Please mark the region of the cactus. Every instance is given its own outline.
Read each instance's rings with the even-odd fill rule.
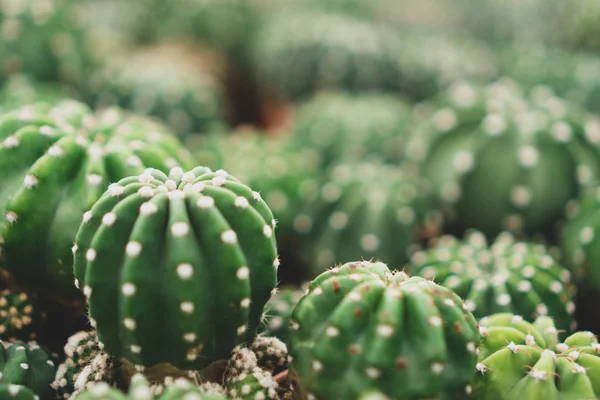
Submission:
[[[258,332],[265,337],[275,337],[286,343],[288,343],[290,319],[294,308],[300,299],[307,292],[303,289],[287,288],[284,287],[274,294],[266,304],[264,310],[261,323]]]
[[[54,398],[54,394],[50,385],[55,376],[56,368],[49,354],[34,342],[24,343],[10,343],[2,342],[0,345],[0,370],[1,374],[0,383],[24,386],[28,388],[36,394],[42,400],[50,400]]]
[[[224,384],[228,395],[235,400],[246,400],[263,399],[280,400],[277,391],[278,385],[271,373],[264,370],[259,367],[256,353],[245,347],[238,346],[233,349],[231,358],[224,377]]]
[[[293,123],[295,138],[301,145],[318,151],[322,156],[324,163],[330,164],[341,159],[359,160],[370,154],[380,154],[388,161],[396,163],[404,158],[404,146],[407,141],[407,131],[410,121],[410,110],[408,104],[401,99],[390,95],[374,94],[355,95],[338,93],[319,93],[300,105]]]
[[[176,380],[170,385],[168,385],[164,393],[160,398],[160,400],[175,400],[184,399],[209,400],[228,400],[225,396],[225,389],[216,384],[206,383],[197,386],[189,382],[188,380],[180,378]]]
[[[21,385],[10,384],[0,383],[0,398],[4,399],[19,400],[39,400],[39,396],[38,396],[30,389],[25,386]]]
[[[287,367],[289,360],[288,352],[286,344],[277,338],[275,337],[270,337],[258,336],[248,348],[255,354],[257,361],[257,366],[271,373],[276,371],[279,372]]]
[[[276,14],[269,18],[256,34],[252,55],[253,64],[257,71],[258,80],[268,89],[290,100],[296,100],[322,89],[342,89],[350,91],[380,90],[385,91],[397,89],[399,78],[396,62],[393,56],[400,40],[396,33],[386,28],[344,15],[295,10]]]
[[[18,284],[63,298],[74,298],[80,294],[73,285],[71,248],[83,215],[105,191],[109,183],[131,175],[140,174],[147,166],[166,170],[178,165],[189,166],[191,157],[162,125],[138,116],[128,114],[118,109],[109,109],[95,115],[85,104],[73,101],[64,101],[54,105],[40,103],[23,107],[0,116],[0,170],[4,171],[0,178],[0,236],[3,240],[2,248],[5,268],[11,273]]]
[[[480,337],[475,318],[466,308],[460,298],[450,290],[419,277],[409,277],[403,272],[391,272],[385,264],[363,261],[341,265],[323,273],[311,282],[308,294],[300,300],[292,315],[292,331],[289,349],[293,358],[291,368],[297,376],[302,391],[319,399],[354,399],[373,390],[377,390],[391,398],[463,398],[471,393],[477,356],[476,352]]]
[[[38,82],[22,74],[16,74],[9,77],[0,91],[0,114],[13,110],[32,103],[41,102],[55,103],[73,96],[75,91],[65,86],[55,83]]]
[[[257,131],[246,130],[229,135],[211,135],[202,139],[193,147],[200,149],[195,154],[200,165],[205,165],[213,169],[224,169],[259,192],[274,213],[277,223],[278,240],[282,235],[293,235],[293,220],[301,210],[304,203],[314,195],[318,190],[321,159],[318,153],[310,149],[300,148],[292,141],[283,137],[269,138]]]
[[[566,338],[564,342],[559,342],[556,329],[549,317],[541,317],[533,324],[527,323],[519,316],[508,314],[497,314],[480,320],[483,340],[477,366],[476,391],[478,399],[489,400],[554,398],[569,399],[585,399],[598,398],[600,391],[597,371],[600,360],[598,356],[600,345],[592,332],[578,332]]]
[[[25,341],[33,340],[37,338],[46,318],[46,312],[42,311],[35,295],[24,292],[14,292],[9,290],[0,291],[0,337],[12,341],[18,340]]]
[[[532,93],[531,98],[525,95],[516,84],[506,79],[481,87],[463,81],[454,83],[439,99],[439,107],[430,120],[417,129],[408,151],[412,158],[422,162],[423,174],[430,180],[439,203],[455,218],[451,230],[461,232],[468,228],[477,229],[490,237],[504,230],[518,233],[551,235],[565,205],[569,200],[578,196],[584,187],[592,182],[600,173],[600,125],[591,117],[582,114],[558,98],[540,93]]]
[[[385,165],[378,162],[342,163],[332,166],[318,195],[307,203],[303,211],[294,219],[294,226],[297,231],[305,236],[305,249],[303,254],[310,269],[310,274],[314,277],[336,262],[346,262],[350,260],[375,258],[384,262],[403,264],[408,261],[411,248],[418,239],[420,225],[426,220],[432,219],[435,213],[426,211],[428,190],[427,186],[400,167]]]
[[[500,312],[511,312],[521,315],[528,321],[533,321],[538,316],[552,316],[559,330],[574,330],[573,314],[575,309],[573,301],[574,287],[570,280],[570,272],[555,261],[544,246],[517,241],[510,233],[502,233],[490,246],[481,232],[472,231],[468,233],[463,242],[451,236],[444,236],[434,241],[431,249],[415,253],[412,257],[411,271],[418,275],[447,287],[457,293],[477,318]]]
[[[128,399],[135,400],[151,400],[155,398],[154,394],[162,392],[162,385],[151,385],[143,375],[138,373],[132,377],[130,386],[127,395],[116,389],[111,387],[105,382],[97,382],[90,385],[88,389],[72,397],[76,400],[124,400]]]
[[[90,317],[107,352],[117,358],[124,357],[136,365],[148,366],[165,362],[182,369],[198,369],[216,360],[225,359],[238,342],[251,341],[255,334],[263,308],[275,285],[279,261],[276,250],[272,212],[258,194],[222,170],[211,172],[207,167],[198,167],[186,173],[175,167],[168,176],[156,169],[149,169],[140,175],[126,178],[111,186],[86,215],[74,242],[74,271],[80,287],[88,299]]]
[[[224,131],[226,128],[224,120],[227,112],[224,95],[224,88],[219,75],[223,70],[222,61],[216,55],[204,49],[177,42],[169,42],[130,52],[114,57],[100,70],[91,77],[90,87],[96,107],[101,108],[113,105],[117,105],[144,115],[150,115],[161,119],[178,134],[203,133],[214,131]]]

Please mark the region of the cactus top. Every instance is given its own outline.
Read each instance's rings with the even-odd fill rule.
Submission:
[[[456,82],[441,96],[439,106],[428,121],[419,128],[407,148],[409,157],[423,162],[423,174],[432,182],[434,194],[442,204],[452,211],[461,230],[468,228],[478,229],[487,235],[494,235],[504,230],[529,233],[547,233],[558,220],[567,201],[579,195],[581,188],[593,182],[600,172],[600,122],[596,117],[588,116],[545,90],[534,90],[527,94],[511,81],[505,79],[486,86],[479,86],[464,82]]]
[[[140,175],[126,178],[111,186],[95,205],[85,214],[73,248],[75,276],[80,288],[88,298],[90,316],[108,353],[116,357],[126,357],[135,364],[146,365],[169,362],[178,367],[197,369],[213,361],[227,358],[235,345],[253,339],[264,306],[274,288],[279,264],[275,242],[273,214],[258,194],[221,169],[215,172],[205,167],[197,167],[187,172],[175,167],[168,176],[156,169],[149,169]]]
[[[289,349],[293,358],[292,367],[297,374],[303,390],[320,399],[354,399],[370,390],[378,390],[393,398],[426,398],[440,396],[464,395],[470,393],[477,358],[476,351],[480,339],[475,318],[465,308],[461,299],[448,289],[419,277],[410,278],[403,272],[391,272],[385,264],[364,261],[345,264],[323,273],[311,282],[308,294],[301,299],[292,314],[292,328]]]
[[[414,273],[436,282],[451,289],[464,299],[466,304],[476,317],[480,318],[498,312],[513,312],[521,315],[531,322],[538,316],[552,316],[560,329],[571,329],[575,307],[573,301],[574,287],[570,280],[570,272],[556,262],[544,245],[516,241],[511,234],[506,232],[499,235],[493,243],[489,244],[483,234],[472,230],[466,236],[463,242],[451,236],[444,236],[435,240],[431,249],[415,253],[412,257],[411,269]]]

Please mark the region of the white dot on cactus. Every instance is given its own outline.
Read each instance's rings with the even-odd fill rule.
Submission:
[[[532,146],[524,146],[518,149],[518,159],[521,166],[527,167],[531,167],[535,166],[538,162],[539,158],[539,153],[537,149]]]
[[[518,350],[518,349],[517,345],[513,342],[511,340],[511,342],[507,344],[506,348],[507,348],[511,351],[516,354]]]
[[[574,313],[576,308],[575,303],[572,302],[572,301],[568,301],[565,307],[567,311],[569,314],[573,314]]]
[[[244,324],[237,328],[237,334],[240,335],[244,334],[245,333],[247,329],[247,325]]]
[[[481,279],[476,279],[473,284],[473,290],[478,291],[483,291],[487,289],[488,285],[488,284],[485,280]]]
[[[154,178],[151,174],[151,170],[147,170],[138,176],[138,182],[143,183],[147,183],[145,184],[152,182]]]
[[[233,244],[237,243],[237,235],[234,231],[230,229],[225,231],[221,233],[221,241],[224,243],[229,244]]]
[[[474,167],[475,161],[474,157],[472,153],[468,151],[460,151],[455,154],[453,161],[453,165],[455,169],[460,173],[465,173],[469,171]]]
[[[511,196],[511,200],[515,206],[520,207],[524,207],[530,204],[532,197],[531,191],[527,187],[520,185],[514,187],[511,191],[510,196]]]
[[[176,222],[171,225],[171,232],[173,236],[178,237],[183,237],[187,235],[189,233],[190,229],[189,224],[186,222]]]
[[[322,371],[323,367],[323,364],[319,361],[317,360],[313,360],[312,363],[312,369],[316,372]]]
[[[136,326],[136,323],[134,319],[130,318],[124,318],[123,321],[124,326],[129,330],[135,330]]]
[[[476,366],[476,371],[477,371],[483,374],[484,373],[488,370],[488,368],[485,364],[481,363],[477,363]]]
[[[177,266],[176,270],[177,274],[181,279],[186,280],[191,278],[193,274],[193,267],[191,264],[187,263],[182,263]]]
[[[183,336],[184,341],[188,342],[189,343],[193,343],[196,339],[196,334],[192,332],[188,332],[190,333],[185,333]]]
[[[197,201],[196,203],[197,207],[204,209],[210,208],[213,207],[215,203],[213,198],[209,196],[201,196]]]
[[[312,218],[305,214],[300,214],[294,218],[293,225],[294,230],[299,233],[303,234],[307,233],[312,229],[312,225],[313,223]]]
[[[130,296],[134,295],[136,291],[136,287],[133,283],[127,282],[122,285],[122,293],[126,296]]]
[[[579,165],[576,170],[576,172],[577,180],[581,183],[585,184],[590,182],[593,178],[593,173],[589,166],[585,165]]]
[[[570,125],[563,121],[555,122],[551,128],[551,134],[558,142],[565,143],[571,140],[572,134],[572,129]]]
[[[338,328],[333,326],[327,326],[325,330],[325,334],[330,337],[336,337],[340,335],[340,332]]]
[[[97,253],[96,253],[95,249],[94,249],[91,248],[86,251],[86,260],[90,262],[94,261],[96,258]]]
[[[501,306],[506,306],[511,303],[511,297],[510,295],[506,293],[501,293],[503,294],[498,295],[496,299],[496,303]]]
[[[439,131],[448,131],[455,127],[458,122],[458,118],[455,112],[449,109],[443,109],[436,112],[432,117],[435,125]]]
[[[185,172],[182,176],[181,180],[188,183],[193,183],[196,177],[194,173],[191,171]]]
[[[240,196],[236,198],[234,203],[235,207],[240,208],[244,208],[248,207],[249,203],[247,199],[248,198],[242,197],[244,196]]]
[[[126,158],[127,165],[135,167],[141,167],[143,164],[139,157],[135,156],[136,155],[132,155]]]
[[[581,229],[579,237],[580,237],[580,241],[584,244],[589,244],[594,238],[594,232],[592,227],[588,226]]]
[[[239,268],[236,273],[237,278],[241,280],[247,279],[249,276],[249,268],[245,266],[243,266]]]
[[[533,368],[529,371],[528,375],[532,377],[534,380],[539,381],[539,380],[546,381],[547,379],[548,374],[546,371],[535,369],[537,368]]]
[[[13,148],[19,146],[20,142],[19,142],[18,138],[17,138],[13,136],[8,136],[2,143],[2,145],[7,148]]]
[[[240,305],[243,308],[248,308],[250,305],[251,300],[249,298],[245,298],[241,300]]]
[[[322,295],[323,294],[323,290],[322,287],[319,286],[315,288],[311,293],[312,294],[318,296]]]
[[[172,168],[178,165],[178,161],[175,159],[171,157],[170,157],[165,160],[165,165],[170,168]]]
[[[130,257],[134,257],[138,256],[141,252],[142,250],[142,246],[140,242],[135,241],[131,241],[127,243],[125,250],[126,254]]]
[[[525,280],[521,280],[517,285],[517,290],[521,292],[528,292],[532,289],[532,285],[530,281]]]
[[[38,180],[35,176],[31,175],[26,175],[23,181],[23,184],[25,188],[30,189],[34,187],[38,184]]]
[[[264,225],[263,228],[263,233],[266,238],[271,238],[273,233],[272,227],[268,225]]]
[[[562,293],[562,292],[564,288],[562,283],[558,281],[555,280],[550,283],[549,288],[551,292],[558,294]]]
[[[89,298],[91,296],[92,292],[92,288],[90,286],[86,285],[85,285],[83,289],[83,292],[85,296]]]
[[[64,154],[64,152],[62,148],[57,145],[53,145],[48,149],[47,153],[49,156],[58,158],[63,156]]]
[[[441,326],[442,322],[442,320],[439,316],[435,315],[428,318],[428,324],[432,326],[437,327]]]
[[[131,345],[130,348],[131,352],[135,354],[137,354],[141,353],[141,347],[137,345]]]
[[[254,200],[259,201],[262,199],[262,198],[259,192],[254,191],[252,192]]]
[[[466,311],[471,312],[475,311],[477,306],[475,302],[471,300],[466,300],[463,305],[463,309]]]
[[[435,374],[437,375],[442,374],[445,368],[444,364],[437,362],[433,362],[430,366],[431,371]]]
[[[348,221],[348,217],[346,213],[341,211],[337,211],[330,215],[329,222],[333,229],[338,230],[340,230],[347,226]]]
[[[457,304],[451,299],[447,298],[444,300],[444,304],[449,307],[453,307]]]
[[[194,305],[192,302],[188,301],[185,301],[180,304],[180,308],[182,312],[190,314],[194,311]]]
[[[193,189],[194,190],[199,193],[203,191],[206,187],[206,184],[203,182],[197,182],[192,185]]]
[[[108,227],[110,227],[113,225],[117,218],[116,214],[112,212],[105,213],[102,219],[102,224]]]
[[[381,324],[377,326],[377,333],[379,336],[387,338],[392,336],[394,332],[394,330],[393,326],[386,324]]]
[[[511,324],[519,324],[523,322],[523,317],[519,315],[513,315],[511,319]]]
[[[459,200],[461,196],[461,190],[459,186],[456,182],[448,182],[443,184],[440,190],[440,195],[443,200],[448,202],[453,203]]]
[[[115,183],[111,184],[110,184],[107,190],[110,195],[114,197],[117,196],[119,196],[123,194],[125,188],[122,186]]]
[[[535,339],[533,335],[527,334],[525,340],[525,342],[527,346],[535,346],[536,344],[536,343]]]
[[[150,187],[146,186],[139,188],[137,192],[142,198],[149,198],[153,197],[154,193],[154,189]]]
[[[169,191],[173,191],[177,189],[177,184],[174,180],[170,179],[169,179],[165,181],[164,185]]]
[[[20,363],[20,367],[25,370],[29,369],[29,365],[25,363]]]
[[[539,315],[544,316],[548,315],[548,307],[544,304],[540,304],[536,306],[536,311]]]
[[[372,234],[366,234],[361,237],[360,241],[360,245],[363,250],[368,252],[372,252],[376,251],[379,247],[380,245],[380,241],[379,239],[376,235]]]
[[[144,202],[140,207],[140,214],[146,216],[151,215],[157,212],[158,210],[157,206],[153,203],[149,202]]]
[[[227,183],[227,179],[223,176],[214,176],[216,177],[212,178],[211,183],[215,186],[222,186]]]

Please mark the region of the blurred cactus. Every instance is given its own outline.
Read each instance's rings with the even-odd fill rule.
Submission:
[[[54,400],[54,394],[50,385],[54,378],[56,372],[56,368],[49,354],[35,342],[23,343],[8,343],[4,342],[0,344],[0,384],[9,384],[25,386],[35,393],[42,400]]]
[[[274,294],[269,301],[265,305],[261,323],[258,332],[267,337],[275,337],[286,343],[288,342],[290,325],[290,319],[294,308],[301,297],[303,297],[306,291],[303,289],[288,287],[284,287]]]
[[[19,340],[24,341],[34,340],[39,337],[46,318],[46,313],[42,311],[35,295],[24,292],[14,292],[9,290],[0,291],[0,338],[7,339],[11,341]]]

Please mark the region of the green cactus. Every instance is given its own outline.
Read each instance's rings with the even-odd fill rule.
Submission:
[[[559,36],[560,43],[565,47],[575,50],[584,50],[596,52],[600,47],[598,24],[600,21],[600,4],[594,0],[582,0],[575,2],[556,2],[559,6],[559,14],[562,18],[561,28]]]
[[[297,144],[285,137],[267,137],[258,131],[250,130],[242,130],[229,135],[220,134],[210,135],[198,141],[192,148],[197,148],[196,157],[200,165],[205,165],[213,169],[224,169],[259,192],[273,212],[277,221],[278,235],[293,235],[293,221],[302,208],[303,204],[315,194],[318,190],[321,159],[318,153],[308,148],[298,148]]]
[[[39,396],[38,396],[30,389],[25,386],[21,385],[10,384],[0,383],[0,398],[4,399],[19,400],[39,400]]]
[[[176,380],[171,384],[167,385],[166,389],[160,398],[160,400],[177,400],[181,399],[208,400],[228,400],[225,396],[225,389],[219,385],[207,383],[197,386],[189,382],[188,380],[180,378]]]
[[[296,10],[276,14],[268,19],[256,35],[252,53],[252,59],[258,78],[265,88],[291,100],[296,100],[322,89],[342,89],[352,91],[381,90],[385,91],[397,89],[399,78],[396,62],[393,56],[400,40],[396,33],[386,28],[344,15]]]
[[[411,248],[419,240],[420,226],[427,220],[434,222],[436,213],[425,209],[428,203],[428,186],[402,168],[377,162],[364,162],[360,163],[341,163],[331,167],[318,195],[306,204],[303,211],[294,219],[294,226],[298,233],[305,235],[303,256],[309,266],[311,276],[314,277],[336,262],[346,262],[350,260],[375,258],[384,262],[403,264],[408,261]]]
[[[158,117],[177,133],[181,135],[192,133],[204,133],[214,131],[222,131],[226,129],[227,106],[225,102],[223,82],[220,76],[223,62],[210,51],[181,42],[169,42],[130,52],[111,58],[106,65],[92,76],[90,82],[90,89],[93,94],[92,102],[99,108],[114,105],[133,110],[138,113]]]
[[[162,389],[161,385],[151,385],[143,375],[138,373],[132,377],[130,386],[127,394],[124,393],[112,387],[107,382],[98,382],[90,385],[88,389],[77,394],[73,398],[76,400],[125,400],[129,399],[134,400],[154,400],[156,392],[160,393]]]
[[[147,166],[167,170],[178,165],[189,166],[191,157],[162,125],[138,116],[128,114],[114,108],[95,114],[84,104],[73,101],[63,101],[53,106],[43,103],[23,107],[0,116],[0,169],[4,172],[0,177],[0,236],[3,240],[4,266],[14,277],[16,282],[42,292],[51,291],[53,295],[63,298],[76,298],[80,294],[73,285],[71,248],[83,215],[105,191],[109,183],[131,175],[140,174]]]
[[[388,161],[395,163],[404,159],[404,146],[407,141],[407,132],[410,122],[410,107],[401,99],[390,95],[376,94],[367,94],[355,95],[339,93],[318,93],[301,105],[297,111],[293,124],[293,131],[296,141],[305,147],[311,148],[320,153],[325,164],[330,164],[343,159],[359,160],[370,154],[379,154]]]
[[[306,290],[289,287],[285,287],[278,290],[265,305],[261,323],[258,332],[262,335],[268,337],[275,337],[286,343],[288,343],[290,319],[294,308],[300,299],[306,292]]]
[[[250,400],[261,399],[280,400],[277,393],[278,385],[271,373],[259,367],[256,353],[250,349],[238,345],[232,352],[230,361],[224,377],[224,385],[229,396],[236,400]]]
[[[46,312],[42,310],[36,296],[25,292],[5,290],[0,293],[0,338],[7,339],[11,341],[19,340],[24,341],[35,340],[40,333],[46,317]]]
[[[537,399],[547,398],[560,399],[591,399],[600,397],[600,381],[598,376],[600,344],[591,332],[578,332],[566,338],[564,342],[558,342],[557,330],[549,317],[541,317],[533,324],[527,323],[519,316],[508,314],[497,314],[481,320],[481,333],[483,337],[477,367],[476,390],[477,398],[482,400]]]
[[[599,175],[600,169],[600,127],[592,118],[581,113],[556,97],[537,92],[527,95],[513,82],[505,79],[486,86],[477,86],[463,81],[455,83],[440,97],[437,110],[428,122],[416,129],[413,140],[408,146],[408,153],[414,159],[422,162],[423,173],[431,182],[438,201],[454,219],[450,230],[460,232],[470,228],[479,230],[490,237],[504,230],[521,233],[551,235],[566,203],[576,196]]]
[[[0,383],[25,386],[35,393],[41,400],[50,400],[54,398],[54,394],[51,385],[56,372],[56,368],[49,354],[34,342],[24,343],[14,343],[0,342],[0,370],[1,374]]]
[[[543,245],[519,242],[509,233],[500,234],[490,246],[481,232],[471,231],[465,237],[463,242],[452,236],[443,236],[433,242],[430,250],[415,253],[412,257],[411,271],[415,274],[434,281],[456,292],[464,301],[474,315],[478,318],[500,312],[511,312],[521,315],[528,321],[532,321],[539,316],[552,316],[559,330],[574,330],[574,286],[570,280],[570,272],[555,261]]]
[[[477,357],[476,352],[480,337],[475,319],[458,296],[448,289],[419,277],[409,277],[403,272],[391,272],[385,264],[364,261],[345,264],[325,272],[311,282],[308,294],[300,300],[293,313],[290,353],[293,358],[291,367],[297,376],[302,391],[319,399],[354,399],[374,389],[392,398],[465,398],[471,393]]]
[[[150,366],[164,361],[183,369],[199,369],[213,361],[227,358],[237,343],[251,341],[255,334],[263,308],[275,285],[279,261],[276,250],[272,212],[258,194],[223,170],[214,172],[203,166],[185,173],[179,168],[174,168],[168,176],[156,169],[148,169],[143,174],[126,178],[114,184],[86,214],[75,241],[74,254],[74,270],[81,289],[88,299],[90,317],[107,352],[116,357],[124,357],[136,365]]]
[[[75,91],[65,86],[55,83],[38,82],[22,74],[16,74],[9,77],[0,91],[0,114],[16,109],[26,105],[38,102],[44,102],[55,103],[73,96]]]

